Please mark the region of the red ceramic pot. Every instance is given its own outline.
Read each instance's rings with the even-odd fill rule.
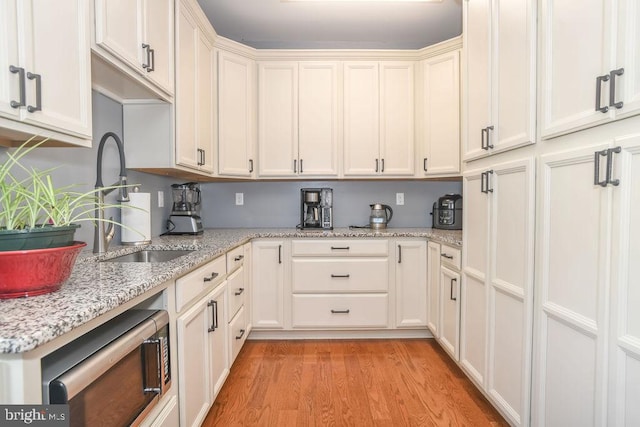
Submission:
[[[74,242],[69,246],[51,248],[0,252],[0,299],[13,298],[40,295],[58,290],[65,281],[69,278],[77,257],[81,249],[87,245],[83,242]]]

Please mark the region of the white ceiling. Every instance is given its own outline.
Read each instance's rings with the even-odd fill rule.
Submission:
[[[266,49],[417,49],[461,35],[462,22],[462,0],[445,0],[427,3],[411,1],[381,2],[354,2],[316,1],[294,2],[283,0],[197,0],[219,35],[255,48]]]

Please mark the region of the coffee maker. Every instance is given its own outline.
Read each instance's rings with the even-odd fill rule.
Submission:
[[[171,215],[167,223],[168,232],[165,234],[199,234],[203,233],[203,224],[200,216],[201,194],[199,184],[192,182],[181,184],[172,184],[172,189],[173,205]]]
[[[300,214],[301,219],[300,224],[301,229],[313,230],[316,229],[329,230],[333,229],[332,201],[333,197],[331,188],[303,188],[301,191]]]

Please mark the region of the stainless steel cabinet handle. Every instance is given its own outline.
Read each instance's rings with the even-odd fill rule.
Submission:
[[[487,172],[482,172],[481,175],[481,192],[486,194],[487,192],[486,188],[486,184]]]
[[[297,159],[294,159],[294,166],[293,170],[294,168],[293,172],[296,173],[297,173]]]
[[[491,132],[489,132],[494,130],[494,126],[488,126],[487,129],[487,133],[486,131],[487,138],[486,149],[493,149],[495,145],[491,144]]]
[[[454,297],[453,293],[454,287],[454,282],[458,283],[456,278],[452,278],[450,282],[450,299],[454,301],[456,301],[458,296]]]
[[[341,247],[337,247],[331,246],[331,250],[349,250],[350,248],[349,246]]]
[[[624,74],[624,68],[619,68],[619,69],[611,71],[609,75],[611,80],[610,87],[609,106],[618,109],[623,108],[623,101],[615,102],[616,90],[616,76],[620,76]]]
[[[249,159],[249,163],[250,167],[249,169],[249,173],[252,173],[254,170],[254,166],[253,159]]]
[[[402,249],[401,245],[398,245],[398,264],[402,263]]]
[[[299,160],[300,166],[300,173],[303,173],[303,159],[301,159]]]
[[[494,174],[494,170],[490,170],[485,173],[487,173],[486,178],[486,192],[493,192],[494,190],[491,185],[490,183],[491,183],[489,176]]]
[[[278,250],[278,264],[282,264],[282,245],[279,245]]]
[[[238,291],[233,293],[235,294],[233,295],[237,296],[241,295],[244,291],[246,289],[242,288],[238,288]]]
[[[212,332],[216,330],[218,326],[217,323],[217,301],[214,300],[210,300],[207,304],[208,307],[211,307],[212,313],[212,323],[210,327],[208,328],[208,332]]]
[[[142,65],[143,69],[146,69],[150,67],[150,45],[145,43],[143,43],[142,46],[143,50],[145,50],[146,56],[146,63],[143,63]]]
[[[455,258],[451,255],[445,254],[447,253],[443,253],[442,252],[441,257],[443,257],[447,259],[452,259]]]
[[[349,309],[343,310],[337,310],[331,309],[331,313],[334,314],[349,314],[350,310]]]
[[[150,65],[146,70],[147,72],[151,72],[155,70],[155,50],[153,49],[149,49],[150,59]]]
[[[594,185],[598,185],[603,187],[607,187],[607,178],[603,181],[599,181],[600,169],[600,156],[608,156],[608,150],[605,150],[599,151],[594,152]]]
[[[244,335],[246,331],[244,330],[246,329],[241,329],[239,335],[234,338],[237,340],[241,340]]]
[[[486,128],[482,128],[481,131],[481,149],[486,150],[488,150],[488,146],[486,144],[486,136],[488,133],[488,129]]]
[[[612,172],[613,154],[621,153],[621,148],[619,145],[618,147],[612,148],[607,150],[607,156],[606,179],[606,183],[617,187],[620,183],[619,179],[611,180]]]
[[[204,283],[205,282],[209,282],[213,280],[217,277],[218,277],[219,273],[215,272],[212,272],[210,276],[203,278]]]
[[[42,91],[41,82],[41,75],[28,72],[27,77],[30,81],[35,79],[36,83],[36,107],[30,106],[32,105],[27,106],[27,112],[33,113],[37,111],[41,111],[42,107],[41,96]]]
[[[376,159],[375,162],[376,166],[375,167],[375,172],[377,173],[379,169],[379,159]]]
[[[235,261],[241,261],[244,257],[243,255],[239,255],[235,257],[234,260]]]
[[[600,111],[600,112],[604,113],[608,112],[609,108],[608,106],[600,106],[601,98],[602,82],[607,82],[610,78],[609,74],[607,74],[602,76],[598,76],[596,79],[596,100],[595,107],[596,111]]]
[[[351,276],[348,274],[340,275],[338,274],[331,274],[331,278],[348,278]]]
[[[426,173],[428,169],[427,167],[427,164],[428,158],[424,158],[423,161],[423,168]]]
[[[202,149],[201,149],[202,155],[202,160],[201,165],[205,165],[206,161],[206,150]]]
[[[384,158],[382,159],[381,160],[381,173],[383,173],[385,168],[385,162]]]
[[[22,107],[26,105],[25,84],[25,73],[24,68],[11,65],[9,68],[11,73],[15,74],[17,73],[19,77],[19,101],[13,101],[15,100],[10,101],[10,106],[13,108],[17,108]]]

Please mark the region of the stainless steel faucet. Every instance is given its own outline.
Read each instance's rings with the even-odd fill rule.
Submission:
[[[117,145],[118,149],[120,164],[120,175],[119,180],[110,187],[118,186],[119,194],[118,202],[129,202],[128,190],[126,186],[127,180],[125,164],[125,157],[123,144],[119,137],[113,132],[107,132],[102,137],[99,143],[97,159],[97,178],[95,188],[97,190],[97,201],[95,209],[95,220],[94,244],[93,253],[102,254],[106,252],[110,242],[113,238],[115,231],[111,216],[109,221],[105,221],[104,212],[104,200],[106,195],[112,192],[116,188],[109,188],[105,189],[102,180],[102,163],[103,149],[106,141],[111,137]],[[109,227],[105,228],[107,222]]]

